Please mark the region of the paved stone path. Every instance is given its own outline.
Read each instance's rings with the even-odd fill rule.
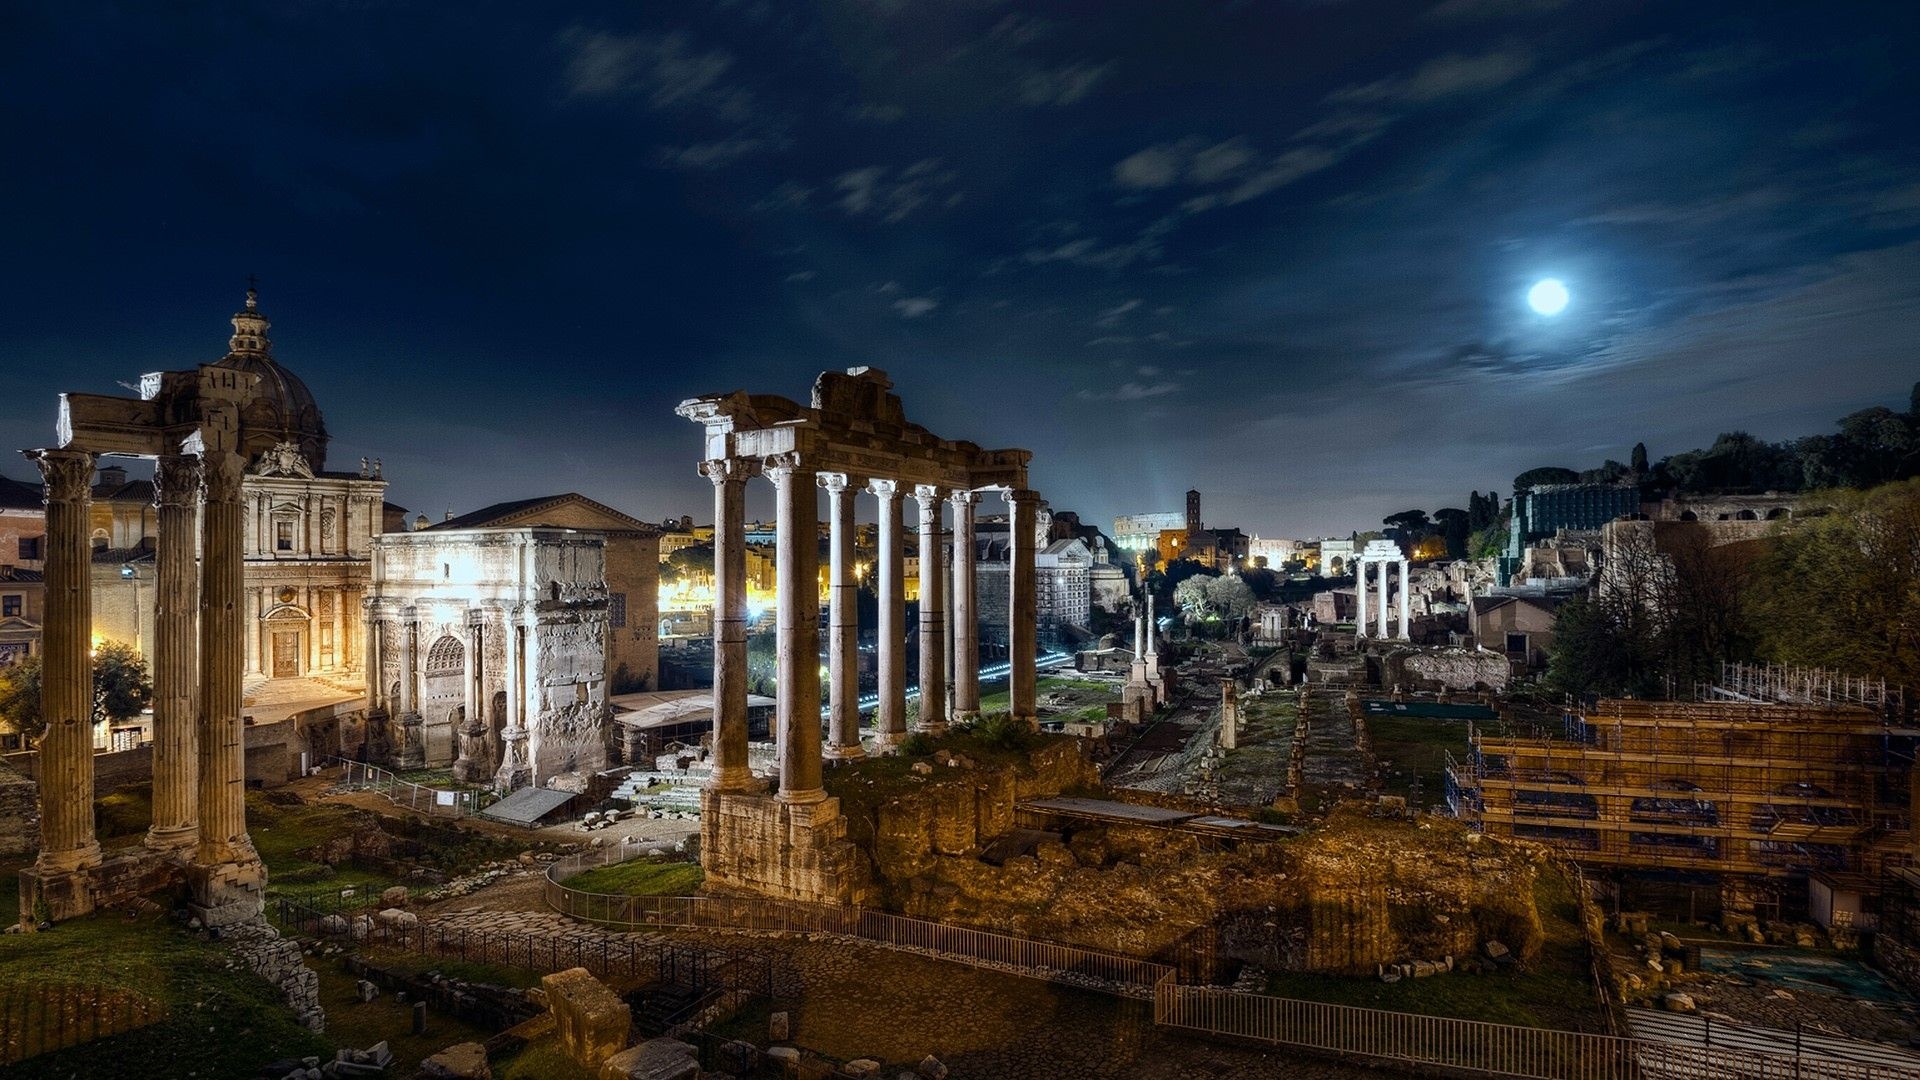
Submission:
[[[1307,788],[1362,788],[1369,783],[1372,773],[1372,761],[1356,746],[1357,734],[1344,702],[1338,694],[1317,691],[1310,698],[1310,724],[1302,773],[1302,785]]]

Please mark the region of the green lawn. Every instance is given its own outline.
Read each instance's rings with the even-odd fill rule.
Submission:
[[[1444,1016],[1513,1025],[1605,1032],[1605,1016],[1595,995],[1588,950],[1570,881],[1550,867],[1543,869],[1534,891],[1546,936],[1539,961],[1528,971],[1507,970],[1477,975],[1455,973],[1385,984],[1374,978],[1279,972],[1270,977],[1269,992],[1275,995],[1345,1005]]]
[[[332,1054],[332,1043],[298,1026],[273,987],[245,970],[227,970],[230,955],[158,917],[130,921],[119,915],[105,914],[66,922],[46,933],[0,936],[0,986],[11,988],[73,984],[131,988],[160,1002],[169,1014],[159,1024],[28,1059],[5,1070],[9,1080],[106,1076],[181,1076],[184,1061],[205,1077],[251,1076],[263,1063],[277,1058]]]
[[[661,862],[643,858],[595,868],[568,879],[565,883],[569,888],[600,894],[645,896],[682,896],[696,893],[703,880],[703,870],[698,864],[683,862]]]
[[[1425,717],[1388,716],[1369,716],[1364,719],[1381,772],[1384,792],[1413,797],[1417,780],[1419,805],[1427,807],[1444,799],[1444,774],[1446,754],[1451,750],[1456,760],[1465,760],[1468,755],[1468,726],[1466,722]]]

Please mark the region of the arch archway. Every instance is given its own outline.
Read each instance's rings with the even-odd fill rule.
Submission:
[[[464,668],[466,646],[452,634],[443,634],[430,646],[422,665],[422,699],[419,708],[423,721],[427,764],[431,765],[448,764],[454,760],[457,748],[457,728],[463,715],[465,701]]]

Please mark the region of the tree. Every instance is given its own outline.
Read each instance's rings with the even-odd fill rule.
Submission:
[[[1648,454],[1644,442],[1637,442],[1633,447],[1630,457],[1630,466],[1632,473],[1638,476],[1645,476],[1649,471]]]
[[[1578,483],[1579,474],[1570,469],[1558,467],[1539,467],[1523,472],[1514,478],[1514,493],[1518,494],[1536,486]]]
[[[1470,534],[1470,513],[1456,508],[1443,508],[1435,511],[1433,516],[1445,540],[1447,557],[1451,559],[1463,558],[1466,554],[1468,538]]]
[[[1820,497],[1833,507],[1829,514],[1804,520],[1782,536],[1760,562],[1746,599],[1760,658],[1773,662],[1826,667],[1858,677],[1881,678],[1901,686],[1920,686],[1920,479],[1910,479],[1864,492],[1831,492]]]
[[[1196,621],[1203,619],[1212,614],[1208,588],[1209,578],[1202,576],[1194,576],[1179,582],[1173,590],[1173,600],[1175,605],[1189,620]]]
[[[34,734],[40,729],[41,665],[39,656],[31,656],[15,664],[0,669],[0,733],[13,734]]]
[[[711,577],[714,572],[714,548],[712,544],[695,544],[675,550],[668,557],[661,573],[663,579],[669,581],[680,581],[698,577]]]
[[[1414,509],[1399,512],[1383,518],[1383,525],[1401,529],[1411,536],[1417,537],[1424,534],[1431,526],[1425,510]]]
[[[151,701],[152,688],[145,658],[131,646],[110,641],[97,647],[93,657],[93,720],[120,724],[138,715]],[[32,657],[0,671],[0,731],[36,736],[45,723],[42,706],[42,670],[40,657]]]
[[[1223,575],[1206,581],[1206,602],[1213,613],[1225,619],[1236,620],[1246,617],[1256,605],[1257,599],[1251,586],[1240,575]]]

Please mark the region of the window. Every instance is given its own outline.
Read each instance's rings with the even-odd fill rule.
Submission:
[[[0,617],[21,617],[23,613],[23,596],[19,594],[11,594],[0,597]]]
[[[289,552],[294,551],[293,534],[293,523],[289,521],[278,521],[276,525],[276,551]]]
[[[18,541],[18,558],[22,561],[37,561],[42,559],[42,537],[37,536],[33,537],[21,537]]]
[[[622,592],[610,593],[609,602],[609,615],[611,627],[617,629],[626,627],[626,594]]]
[[[1510,655],[1525,655],[1528,651],[1528,636],[1524,633],[1510,633],[1506,633],[1506,652]]]

